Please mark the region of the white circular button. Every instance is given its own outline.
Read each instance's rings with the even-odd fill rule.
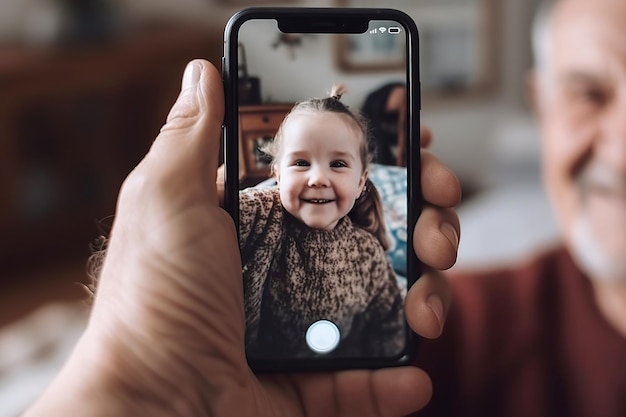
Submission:
[[[308,329],[306,333],[306,341],[310,349],[317,353],[329,353],[337,347],[340,341],[340,333],[338,327],[333,323],[327,320],[321,320],[312,324]]]

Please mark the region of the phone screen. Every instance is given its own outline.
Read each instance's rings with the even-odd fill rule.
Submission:
[[[409,212],[413,173],[420,158],[410,158],[412,146],[419,148],[419,131],[412,63],[411,29],[405,22],[375,15],[363,19],[346,33],[306,26],[299,32],[297,20],[286,23],[279,18],[253,18],[245,20],[229,38],[231,53],[228,78],[233,87],[233,105],[237,110],[228,140],[237,142],[237,169],[229,172],[237,177],[236,212],[243,270],[246,323],[246,352],[251,363],[341,363],[345,366],[396,363],[411,350],[411,335],[404,317],[404,298],[415,274],[408,228],[414,216]],[[231,152],[225,163],[235,159]]]

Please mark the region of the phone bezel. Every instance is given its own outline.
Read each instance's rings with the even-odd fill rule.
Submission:
[[[406,55],[407,59],[406,73],[407,91],[407,145],[406,152],[408,217],[407,222],[407,285],[409,289],[421,275],[422,267],[413,250],[412,233],[422,208],[420,173],[420,120],[421,100],[419,79],[419,50],[418,31],[413,19],[403,12],[386,8],[318,8],[256,7],[242,10],[233,15],[226,25],[224,33],[224,55],[222,59],[222,70],[225,98],[224,141],[224,208],[231,214],[239,234],[239,165],[238,76],[239,56],[237,47],[239,31],[243,24],[254,19],[277,20],[280,28],[292,33],[363,33],[371,20],[393,20],[402,24],[407,31]],[[418,339],[407,324],[407,347],[401,356],[393,358],[333,358],[329,357],[310,359],[262,360],[248,359],[249,364],[254,371],[297,371],[365,368],[369,369],[409,364],[416,352]]]

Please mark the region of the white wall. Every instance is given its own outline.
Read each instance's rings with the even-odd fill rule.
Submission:
[[[326,95],[334,84],[344,84],[348,91],[342,101],[356,110],[360,108],[367,95],[374,88],[389,82],[404,82],[403,72],[396,71],[377,73],[347,73],[338,69],[334,61],[335,44],[333,35],[314,35],[304,36],[301,40],[301,45],[294,49],[292,57],[287,46],[281,45],[276,48],[272,47],[280,33],[275,22],[269,21],[249,26],[243,24],[239,40],[245,47],[249,76],[259,76],[261,80],[262,97],[264,101],[288,103],[295,102],[312,97],[320,97]]]

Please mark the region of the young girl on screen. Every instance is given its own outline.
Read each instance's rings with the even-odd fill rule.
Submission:
[[[344,90],[340,87],[331,92],[331,97],[307,100],[296,105],[282,123],[274,140],[265,151],[272,157],[272,170],[278,186],[266,188],[250,188],[240,192],[240,242],[243,267],[246,322],[246,342],[248,354],[264,358],[309,357],[324,355],[339,357],[391,356],[400,353],[404,347],[405,333],[402,298],[396,277],[385,252],[388,246],[380,196],[368,177],[369,154],[367,125],[364,119],[350,111],[340,100]],[[317,323],[331,323],[338,341],[323,352],[312,346],[307,334]]]

